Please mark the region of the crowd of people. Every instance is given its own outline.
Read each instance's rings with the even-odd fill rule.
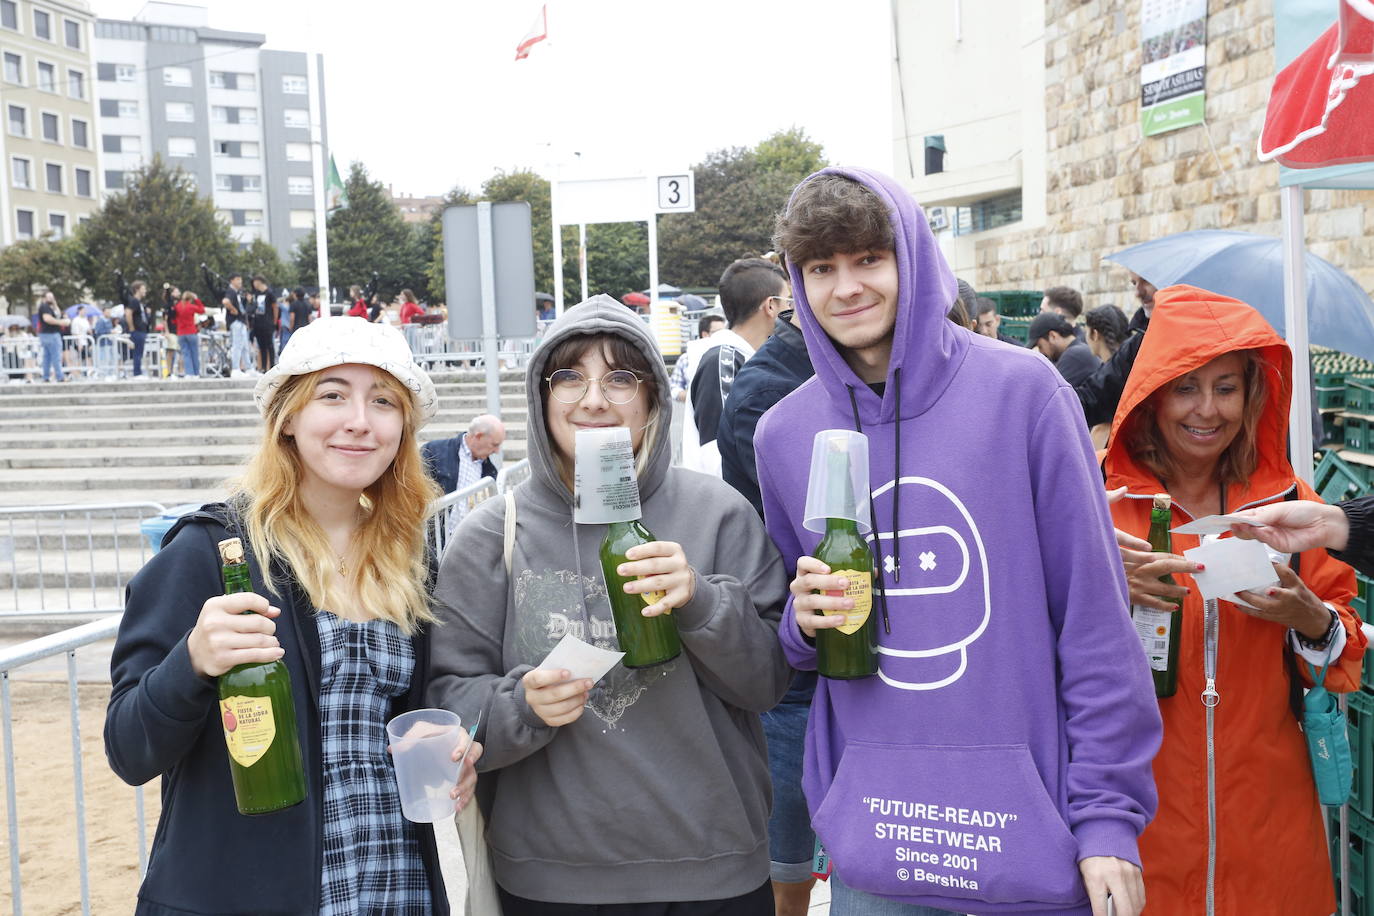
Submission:
[[[402,819],[387,755],[385,719],[417,705],[443,706],[480,725],[452,797],[457,811],[478,800],[501,914],[799,915],[817,874],[829,879],[833,916],[1023,913],[1327,916],[1335,907],[1320,805],[1293,700],[1321,667],[1329,691],[1357,690],[1365,648],[1352,569],[1325,548],[1354,555],[1374,510],[1326,511],[1286,457],[1292,353],[1252,307],[1213,291],[1134,280],[1141,307],[1130,317],[1059,287],[1048,290],[1028,348],[998,340],[997,314],[949,269],[922,210],[895,181],[869,170],[824,169],[799,184],[775,224],[776,254],[727,265],[720,283],[724,330],[709,320],[670,374],[646,325],[615,299],[597,295],[556,318],[527,366],[525,392],[531,478],[462,517],[442,557],[425,557],[422,521],[429,501],[484,474],[506,431],[493,416],[422,452],[418,432],[435,411],[435,388],[396,330],[376,321],[365,295],[358,313],[301,327],[255,386],[264,439],[228,501],[188,516],[131,584],[114,656],[105,742],[115,772],[135,784],[162,774],[164,805],[138,912],[445,913],[448,906],[431,834]],[[579,523],[578,431],[627,428],[643,522],[655,539],[631,549],[615,571],[648,617],[672,615],[683,652],[651,668],[614,667],[598,681],[542,662],[567,635],[613,651],[619,643],[598,548],[606,526]],[[262,819],[236,815],[212,678],[237,664],[281,658],[291,670],[311,787],[308,803]],[[866,436],[868,492],[854,493],[875,576],[871,595],[813,556],[825,524],[807,506],[813,438],[836,428]],[[1156,494],[1171,495],[1171,524],[1244,511],[1259,525],[1235,531],[1272,544],[1273,585],[1203,601],[1182,534],[1164,554],[1144,540]],[[817,636],[858,616],[876,619],[876,673],[848,680],[818,675]],[[1133,609],[1182,609],[1177,693],[1158,698]],[[255,573],[253,594],[222,596],[214,542],[241,532]],[[686,415],[684,467],[672,464],[670,426],[678,401]]]

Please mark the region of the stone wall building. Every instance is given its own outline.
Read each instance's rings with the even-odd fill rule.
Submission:
[[[976,168],[959,159],[958,131],[957,108],[948,102],[923,107],[921,86],[941,85],[940,92],[958,96],[966,82],[949,76],[987,70],[1005,81],[1002,97],[1013,101],[1033,92],[1043,95],[1043,129],[1024,113],[1019,128],[1004,125],[990,154],[1020,161],[1021,218],[981,232],[966,219],[950,219],[941,237],[957,273],[980,289],[1038,289],[1061,284],[1081,290],[1088,308],[1108,302],[1133,309],[1126,270],[1102,260],[1103,254],[1170,233],[1201,229],[1236,229],[1280,236],[1279,166],[1258,162],[1256,148],[1275,71],[1273,0],[1208,0],[1205,123],[1146,138],[1141,131],[1139,0],[991,0],[977,18],[1020,25],[1017,49],[1040,54],[1040,70],[981,47],[966,34],[958,34],[956,51],[942,59],[915,42],[931,40],[931,32],[903,24],[917,16],[916,0],[894,0],[898,59],[917,62],[898,67],[897,83],[907,101],[897,103],[898,169],[923,205],[976,213],[981,201],[934,184],[922,171],[923,137],[948,134],[950,172]],[[1374,190],[1310,190],[1306,192],[1306,238],[1309,250],[1348,271],[1366,291],[1374,290]],[[946,78],[933,83],[919,62],[934,59]],[[1005,186],[988,192],[1005,198]],[[978,190],[964,181],[962,191]]]

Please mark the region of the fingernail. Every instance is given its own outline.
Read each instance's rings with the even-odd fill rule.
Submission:
[[[1272,597],[1276,596],[1278,593],[1278,589],[1274,588],[1271,588],[1266,591],[1267,596]]]
[[[1196,571],[1201,572],[1206,570],[1206,565],[1199,563],[1195,564]]]
[[[616,571],[618,575],[623,575],[621,576],[627,575],[624,565],[617,567]]]

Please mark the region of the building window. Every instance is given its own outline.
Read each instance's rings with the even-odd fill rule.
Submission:
[[[217,174],[215,177],[215,191],[231,192],[233,188],[232,176],[225,174]]]
[[[172,122],[194,122],[194,106],[188,102],[167,102],[165,105],[165,116],[167,121]]]
[[[40,129],[42,139],[49,142],[56,143],[61,143],[60,126],[60,118],[58,114],[50,112],[42,112],[40,116]]]
[[[4,79],[6,82],[23,85],[23,59],[21,55],[6,51],[3,55],[3,67]]]
[[[311,177],[307,176],[288,176],[288,193],[294,195],[313,195],[313,181]]]
[[[50,213],[48,215],[49,228],[54,238],[61,239],[65,237],[66,233],[66,214]]]
[[[284,126],[288,128],[309,128],[309,117],[307,109],[292,108],[284,109]]]
[[[311,155],[310,144],[299,142],[290,142],[286,144],[286,158],[289,161],[306,162],[311,162]]]
[[[136,67],[131,64],[115,64],[115,80],[118,82],[131,83],[135,82],[136,74]]]
[[[251,226],[261,226],[263,223],[263,210],[246,210],[242,211],[244,219],[242,225]]]
[[[27,240],[34,238],[34,215],[33,211],[19,208],[16,212],[16,222],[17,238],[21,240]]]
[[[262,188],[262,181],[261,176],[255,175],[244,175],[242,178],[242,190],[252,192],[260,192]]]
[[[194,138],[178,137],[172,137],[168,139],[168,153],[169,157],[178,158],[188,158],[195,157],[196,153],[196,143]]]
[[[248,159],[258,159],[260,155],[258,142],[242,142],[240,145],[240,157]]]
[[[966,207],[958,207],[954,228],[956,236],[985,231],[1020,221],[1022,217],[1022,193],[1020,189],[974,203]]]
[[[124,178],[124,172],[119,170],[105,170],[104,175],[105,188],[113,190],[123,188]]]
[[[282,77],[282,92],[288,94],[306,94],[308,90],[306,77],[297,75],[286,75]]]
[[[315,214],[313,210],[308,210],[294,209],[290,211],[290,227],[294,229],[310,229],[315,227]]]
[[[64,19],[64,37],[66,46],[73,49],[80,49],[82,46],[81,26],[79,22],[68,19]]]
[[[163,68],[163,79],[164,85],[180,87],[190,87],[192,84],[192,76],[190,68],[179,66],[168,66]]]
[[[211,88],[227,88],[225,80],[226,74],[222,71],[210,71],[208,78],[208,86]]]
[[[21,105],[9,104],[7,108],[8,131],[12,135],[22,137],[28,137],[27,114],[27,109]]]
[[[11,164],[12,184],[17,189],[33,189],[32,163],[29,159],[21,157],[12,157]]]
[[[229,157],[233,158],[238,156],[238,143],[235,141],[214,141],[212,154],[216,157]]]
[[[74,168],[75,188],[75,192],[78,197],[89,198],[93,197],[92,174],[90,169]]]
[[[139,136],[119,135],[111,135],[107,134],[102,137],[104,152],[117,153],[141,153],[141,142]]]
[[[83,100],[86,98],[85,85],[85,72],[72,69],[67,69],[68,93],[69,97],[73,99]]]
[[[51,40],[51,17],[49,13],[41,10],[36,9],[33,11],[34,29],[34,33],[35,37],[46,40]]]
[[[236,79],[236,88],[240,90],[256,91],[256,78],[254,74],[250,73],[238,73],[234,75]]]
[[[237,123],[255,125],[258,123],[258,110],[255,108],[236,108],[237,119]]]
[[[56,73],[55,64],[39,61],[37,64],[37,86],[42,91],[53,93],[57,93],[56,80]]]
[[[45,184],[47,192],[56,193],[63,193],[63,170],[61,164],[53,163],[47,163],[45,166]]]
[[[81,119],[71,118],[71,145],[78,148],[89,149],[89,140],[88,125],[86,121]]]
[[[230,109],[225,106],[211,106],[211,117],[213,122],[220,123],[230,123]]]
[[[18,9],[16,0],[0,0],[0,25],[7,29],[18,31]]]

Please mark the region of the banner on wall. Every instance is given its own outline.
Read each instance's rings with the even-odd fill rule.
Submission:
[[[1141,106],[1143,135],[1151,136],[1202,123],[1204,117],[1205,91],[1207,0],[1141,0]]]

